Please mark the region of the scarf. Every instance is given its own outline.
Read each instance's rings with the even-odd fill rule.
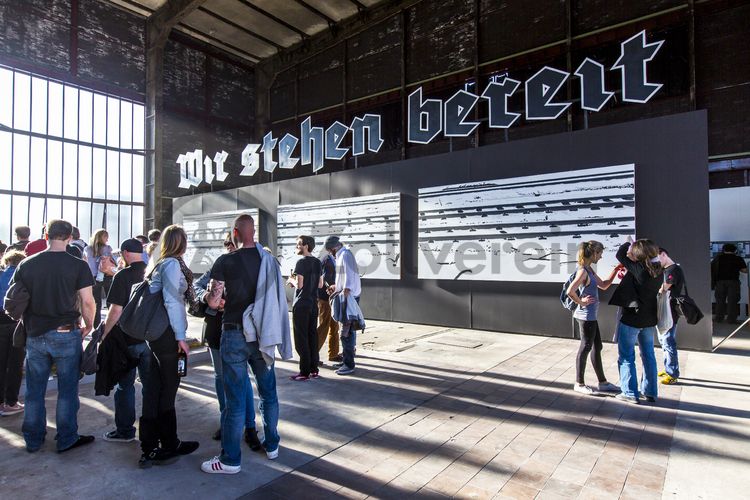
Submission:
[[[194,276],[191,270],[187,266],[181,256],[176,258],[180,266],[181,271],[187,282],[187,287],[184,296],[189,311],[193,311],[200,306],[196,298],[195,292],[193,285]]]

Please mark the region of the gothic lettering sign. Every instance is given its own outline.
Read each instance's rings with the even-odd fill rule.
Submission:
[[[487,101],[489,112],[487,120],[489,128],[506,129],[514,125],[522,115],[529,121],[554,120],[561,116],[572,104],[561,99],[559,95],[568,79],[576,76],[580,88],[580,108],[593,112],[599,112],[615,93],[605,88],[605,66],[587,57],[572,74],[546,65],[524,82],[508,77],[492,79],[480,95],[461,89],[446,100],[425,97],[421,86],[410,93],[407,100],[407,142],[426,145],[439,137],[467,137],[474,133],[480,122],[471,119],[473,109],[481,99]],[[325,160],[342,160],[349,153],[355,158],[368,152],[377,153],[384,143],[380,115],[366,114],[354,118],[349,125],[336,121],[325,128],[313,125],[310,116],[301,123],[298,137],[289,133],[279,138],[268,132],[260,144],[248,144],[241,154],[240,161],[243,168],[239,176],[252,176],[260,169],[270,173],[278,169],[293,170],[298,164],[304,167],[311,166],[314,173],[323,170]],[[663,85],[648,81],[647,63],[653,59],[663,44],[663,40],[647,43],[645,30],[621,43],[620,56],[609,71],[620,71],[622,100],[631,103],[647,103]],[[180,166],[180,188],[186,189],[204,182],[211,184],[214,179],[224,181],[228,175],[223,168],[229,155],[223,151],[205,159],[201,149],[179,155],[177,162]],[[523,83],[524,110],[509,110],[508,99],[518,92]]]

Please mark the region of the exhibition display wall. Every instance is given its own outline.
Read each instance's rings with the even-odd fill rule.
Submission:
[[[282,274],[288,276],[301,256],[296,254],[296,238],[301,235],[312,236],[317,241],[312,255],[319,256],[325,255],[324,242],[329,235],[340,235],[357,260],[360,274],[363,278],[374,279],[400,279],[400,193],[386,194],[279,206],[277,214],[277,242],[276,253],[281,264]]]
[[[572,175],[579,170],[633,167],[635,174],[634,205],[617,209],[629,219],[634,216],[636,237],[649,237],[668,250],[685,271],[691,295],[704,312],[710,312],[709,230],[706,112],[699,111],[499,144],[369,167],[174,199],[174,222],[181,222],[186,216],[257,207],[269,222],[262,225],[257,240],[275,249],[277,238],[276,217],[280,206],[401,192],[401,279],[364,279],[361,304],[367,318],[549,336],[572,337],[570,313],[561,307],[559,297],[562,281],[500,281],[423,278],[418,270],[419,246],[419,194],[430,188],[500,181],[531,176]],[[681,348],[709,349],[711,345],[711,322],[705,320],[694,326],[680,322],[678,340]],[[615,308],[603,304],[600,310],[600,327],[604,341],[611,341],[615,326]],[[606,244],[612,247],[626,238],[625,232]],[[607,303],[612,290],[601,293],[601,302]],[[351,237],[341,234],[344,244]]]
[[[569,274],[575,270],[577,247],[581,241],[595,240],[604,244],[605,250],[597,268],[609,270],[617,264],[615,257],[617,246],[628,236],[635,236],[635,166],[624,165],[426,188],[419,190],[419,235],[418,278],[423,279],[452,279],[492,281],[564,282]]]
[[[194,273],[203,273],[211,269],[214,262],[224,251],[223,243],[226,236],[232,229],[234,220],[239,214],[246,213],[252,216],[255,222],[256,234],[260,228],[259,213],[257,209],[248,208],[248,209],[187,216],[181,222],[186,232],[188,240],[188,247],[183,260]]]

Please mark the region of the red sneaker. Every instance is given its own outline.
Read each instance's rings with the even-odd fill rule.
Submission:
[[[309,377],[301,374],[301,373],[296,374],[298,375],[289,376],[290,380],[295,381],[305,381],[309,380]]]

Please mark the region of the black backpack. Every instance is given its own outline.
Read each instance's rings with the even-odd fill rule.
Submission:
[[[576,309],[578,305],[567,293],[568,288],[575,279],[577,272],[577,270],[570,275],[563,285],[560,295],[560,301],[563,307],[568,310],[572,312]],[[580,289],[576,290],[576,294],[580,297]]]
[[[150,276],[133,288],[128,302],[123,309],[118,323],[123,332],[134,339],[153,341],[158,339],[169,328],[169,320],[161,290],[155,293],[150,293]]]

